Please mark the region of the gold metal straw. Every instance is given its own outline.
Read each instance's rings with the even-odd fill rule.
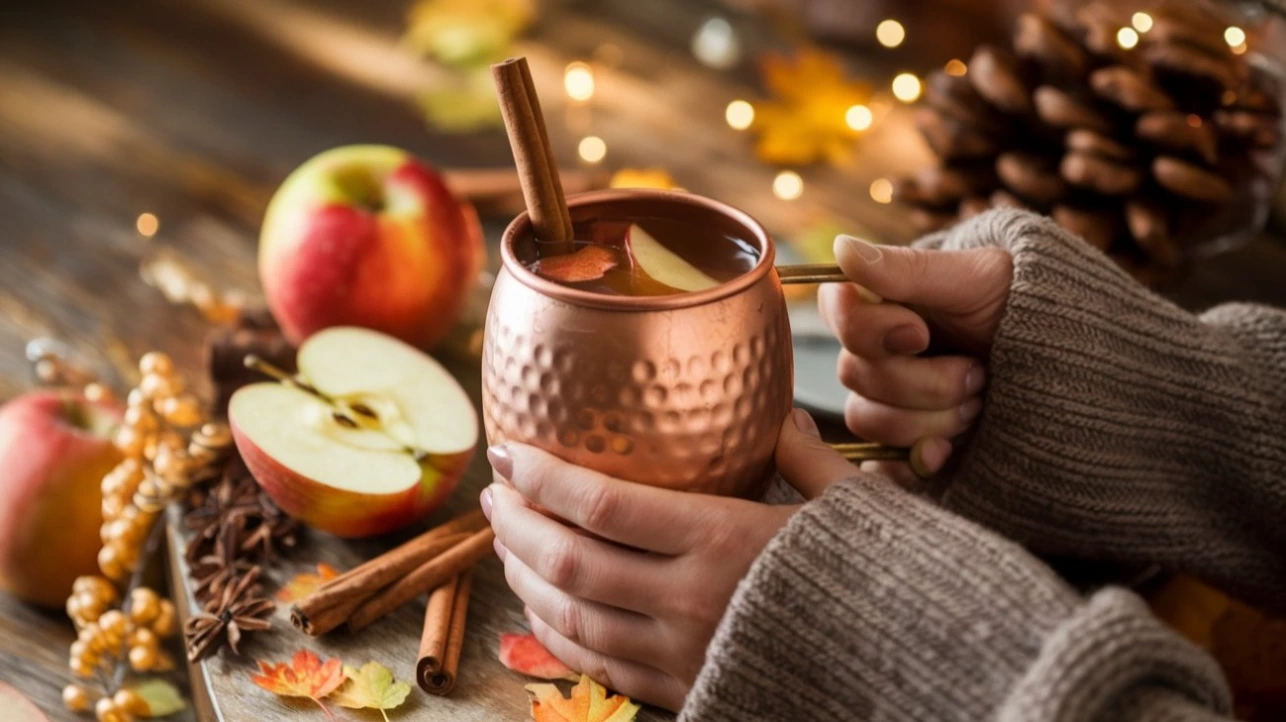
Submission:
[[[840,453],[847,460],[856,462],[869,461],[909,461],[911,449],[907,448],[886,446],[882,444],[865,442],[853,442],[849,443],[833,443],[828,446]]]
[[[838,265],[832,264],[800,264],[778,266],[777,270],[782,284],[810,284],[834,282],[845,282],[849,280],[840,269]]]

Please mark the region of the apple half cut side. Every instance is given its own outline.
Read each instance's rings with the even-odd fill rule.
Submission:
[[[387,533],[418,520],[442,504],[457,485],[475,451],[478,435],[477,413],[468,396],[446,369],[421,351],[386,334],[355,327],[333,327],[311,336],[298,352],[298,384],[267,382],[247,386],[234,393],[229,406],[229,419],[237,447],[255,479],[283,510],[315,528],[345,537],[362,537]]]
[[[626,249],[635,267],[653,280],[681,291],[690,292],[705,290],[719,285],[719,281],[702,272],[693,265],[668,249],[638,225],[632,224],[627,233],[625,240]]]

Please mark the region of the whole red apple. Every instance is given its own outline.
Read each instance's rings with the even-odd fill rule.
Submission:
[[[110,441],[110,434],[121,418],[120,409],[113,404],[88,402],[78,391],[39,390],[23,394],[0,407],[0,527],[0,589],[26,601],[46,606],[62,606],[77,576],[96,573],[101,519],[101,480],[123,457]]]
[[[445,336],[459,316],[485,259],[482,231],[473,207],[453,195],[436,172],[404,150],[385,146],[363,145],[337,148],[318,155],[294,171],[276,193],[267,210],[260,237],[259,270],[268,305],[289,340],[297,345],[316,331],[333,326],[360,326],[383,332],[422,348],[430,348]]]

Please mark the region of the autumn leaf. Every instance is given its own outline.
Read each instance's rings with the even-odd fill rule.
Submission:
[[[448,133],[470,132],[502,125],[503,119],[490,75],[485,66],[479,70],[466,72],[462,77],[444,81],[420,96],[419,103],[428,123],[436,130]]]
[[[342,663],[337,657],[324,662],[314,653],[308,650],[297,651],[291,662],[273,665],[257,659],[261,674],[252,674],[251,679],[255,684],[272,693],[280,696],[309,698],[316,702],[329,717],[330,713],[321,700],[336,690],[345,679]]]
[[[499,645],[499,661],[507,668],[518,673],[547,680],[563,679],[575,682],[578,678],[576,673],[552,655],[536,638],[533,634],[522,634],[505,633],[500,636]]]
[[[618,171],[611,177],[609,184],[610,188],[646,188],[666,190],[681,189],[666,170],[659,168],[648,168],[642,169],[626,168]]]
[[[531,703],[531,713],[534,722],[631,722],[641,708],[627,697],[620,695],[608,696],[606,689],[583,674],[579,682],[572,690],[571,698],[564,698],[560,690],[553,684],[532,684],[525,687],[533,696]]]
[[[847,110],[870,100],[871,90],[867,84],[847,80],[840,60],[836,56],[816,49],[803,49],[792,57],[776,54],[766,55],[761,62],[761,76],[766,87],[775,97],[777,101],[757,105],[753,127],[758,132],[757,155],[766,162],[778,164],[805,164],[823,160],[839,165],[848,162],[857,132],[848,125]]]
[[[316,572],[306,572],[298,574],[277,592],[276,599],[281,602],[286,603],[296,602],[310,595],[325,582],[335,578],[339,574],[337,570],[325,563],[319,563]]]
[[[149,679],[127,687],[140,697],[147,706],[147,714],[138,716],[150,718],[160,718],[175,714],[187,707],[179,690],[171,683],[162,679]]]
[[[420,0],[411,7],[405,40],[411,47],[444,63],[455,66],[475,66],[501,59],[508,54],[513,41],[534,19],[536,9],[534,0]]]
[[[346,682],[331,699],[339,706],[352,709],[370,708],[379,710],[382,716],[387,720],[386,710],[395,708],[404,703],[411,690],[410,684],[396,681],[392,672],[381,664],[371,661],[359,669],[349,666],[344,667]]]

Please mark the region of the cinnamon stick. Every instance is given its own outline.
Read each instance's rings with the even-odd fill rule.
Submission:
[[[471,586],[471,575],[467,571],[432,592],[426,612],[425,622],[417,668],[417,680],[422,689],[431,694],[446,695],[450,693],[455,684],[467,621],[467,615]]]
[[[485,525],[486,521],[480,510],[475,509],[428,531],[398,547],[330,580],[292,608],[291,616],[292,624],[310,637],[325,634],[344,622],[356,607],[386,586],[467,538],[468,534]]]
[[[479,531],[450,549],[425,563],[409,574],[360,604],[348,618],[347,626],[350,631],[360,631],[420,595],[446,583],[453,577],[464,572],[493,551],[494,532],[488,527]]]
[[[515,58],[492,66],[493,78],[527,207],[537,239],[548,244],[548,253],[569,253],[572,249],[572,225],[561,182],[528,64],[525,58]]]

